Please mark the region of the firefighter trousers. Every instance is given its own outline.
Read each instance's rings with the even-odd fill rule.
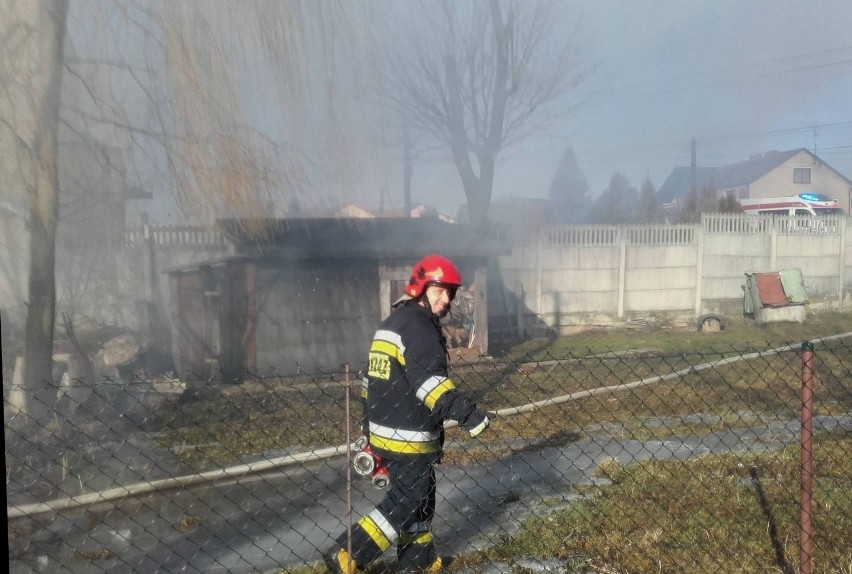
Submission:
[[[390,485],[383,500],[368,514],[360,518],[352,527],[352,557],[362,569],[378,558],[392,546],[396,545],[400,572],[424,570],[430,567],[437,559],[431,531],[431,525],[435,509],[436,478],[433,463],[426,461],[412,461],[384,460],[390,476]],[[335,540],[340,548],[347,549],[347,531]]]

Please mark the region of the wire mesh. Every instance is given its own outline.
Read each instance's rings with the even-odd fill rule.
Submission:
[[[475,439],[457,425],[446,428],[444,457],[437,467],[437,511],[431,529],[447,570],[463,572],[545,570],[564,572],[797,572],[799,559],[802,349],[790,346],[772,349],[715,349],[698,353],[665,354],[654,350],[556,355],[528,348],[516,356],[457,359],[451,369],[452,380],[480,406],[498,414],[487,430]],[[33,391],[30,398],[49,406],[51,417],[34,421],[7,392],[5,430],[9,557],[11,572],[322,572],[321,555],[351,519],[369,512],[385,493],[346,468],[356,448],[346,442],[359,434],[360,405],[346,409],[346,396],[358,397],[361,377],[341,371],[279,377],[277,373],[249,373],[239,382],[191,377],[100,381],[89,386],[73,380]],[[848,573],[852,567],[852,474],[849,467],[852,450],[852,340],[843,337],[816,341],[813,365],[813,501],[811,549],[815,571]],[[392,551],[370,567],[370,571],[398,571]]]

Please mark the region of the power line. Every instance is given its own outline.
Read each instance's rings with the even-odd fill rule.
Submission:
[[[820,152],[835,150],[846,149],[852,149],[852,145],[846,145],[844,146],[836,146],[824,147],[820,147]]]
[[[852,64],[852,58],[846,58],[770,70],[765,69],[769,66],[794,60],[852,50],[852,45],[848,45],[790,57],[778,58],[752,64],[742,64],[748,68],[722,68],[684,76],[662,88],[659,84],[638,83],[603,88],[591,93],[577,108],[590,107],[630,99],[649,98],[680,91],[686,91],[701,88],[729,88],[735,82],[744,83],[776,76],[780,79],[786,79],[794,74]],[[718,82],[721,77],[725,82]]]
[[[786,134],[802,131],[806,131],[810,132],[817,129],[841,126],[850,126],[852,129],[852,121],[846,121],[842,122],[836,122],[821,124],[813,124],[806,126],[791,128],[787,128],[754,132],[706,137],[699,138],[699,141],[715,141],[740,138],[745,137],[751,137]]]
[[[748,139],[776,135],[792,134],[796,132],[810,132],[816,129],[820,129],[844,126],[849,126],[852,133],[852,121],[813,124],[806,126],[761,131],[732,133],[707,137],[695,136],[699,143],[705,143],[710,142],[715,143]],[[649,151],[680,150],[688,149],[691,139],[678,140],[615,146],[609,146],[595,150],[586,148],[583,154],[609,154],[615,152]],[[822,150],[851,148],[842,144],[841,146],[825,146]],[[555,135],[551,137],[564,141],[567,137]]]

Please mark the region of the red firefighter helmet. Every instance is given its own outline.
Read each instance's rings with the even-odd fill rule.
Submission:
[[[427,286],[433,284],[455,289],[462,286],[461,274],[453,263],[446,258],[438,255],[428,255],[420,261],[413,267],[409,281],[405,289],[405,293],[412,298],[418,298],[423,294]]]

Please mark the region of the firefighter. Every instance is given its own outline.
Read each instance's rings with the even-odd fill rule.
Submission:
[[[442,567],[442,561],[435,551],[430,524],[434,515],[436,486],[434,465],[441,460],[443,443],[443,421],[455,420],[475,438],[489,425],[489,417],[469,398],[455,387],[448,375],[448,356],[446,342],[439,322],[449,311],[457,290],[463,285],[461,275],[453,263],[440,255],[428,255],[414,266],[403,296],[394,305],[394,310],[378,329],[371,344],[362,396],[365,409],[365,431],[370,449],[380,457],[390,476],[390,484],[383,500],[368,514],[362,517],[352,526],[351,557],[347,551],[347,531],[343,532],[324,556],[326,564],[334,574],[352,574],[366,567],[395,544],[401,572],[438,572]]]

